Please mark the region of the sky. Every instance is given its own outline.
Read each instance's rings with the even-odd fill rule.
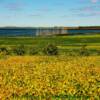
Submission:
[[[0,0],[0,27],[5,26],[11,26],[34,27],[45,27],[62,26],[96,26],[100,26],[100,0]]]

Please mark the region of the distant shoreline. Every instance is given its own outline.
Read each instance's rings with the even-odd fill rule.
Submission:
[[[60,26],[50,27],[16,27],[10,26],[12,27],[7,26],[9,27],[0,27],[0,29],[40,29],[38,28],[43,29],[55,28],[59,28],[70,29],[79,29],[77,30],[82,29],[94,29],[92,30],[97,29],[97,30],[100,29],[100,26],[79,26],[71,27],[67,26],[69,27],[64,26],[58,27]]]

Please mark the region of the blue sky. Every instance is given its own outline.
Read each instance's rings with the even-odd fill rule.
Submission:
[[[96,25],[100,25],[100,0],[0,0],[0,26],[31,26],[35,27],[42,26],[73,26]]]

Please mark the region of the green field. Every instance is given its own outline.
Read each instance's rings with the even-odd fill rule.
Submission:
[[[100,46],[100,35],[78,35],[74,36],[59,36],[45,37],[0,37],[0,45],[17,45],[21,44],[28,45],[44,45],[48,43],[55,43],[56,45],[65,46],[70,46],[68,45],[72,46],[75,45],[73,46],[78,46],[84,44],[84,43],[88,45],[93,45],[93,46],[97,45],[95,46]]]
[[[83,45],[87,45],[87,49],[88,49],[92,52],[97,52],[95,51],[99,52],[100,48],[100,35],[75,35],[73,36],[53,36],[45,37],[47,36],[43,37],[0,37],[0,46],[15,46],[19,45],[32,46],[39,48],[43,48],[44,47],[48,44],[55,44],[59,49],[62,53],[66,53],[68,51],[74,51],[72,50],[76,51],[80,49]]]

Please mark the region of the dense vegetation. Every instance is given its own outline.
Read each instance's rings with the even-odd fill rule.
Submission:
[[[0,100],[99,100],[100,96],[100,35],[88,35],[86,36],[63,36],[41,37],[4,37],[0,38]]]

